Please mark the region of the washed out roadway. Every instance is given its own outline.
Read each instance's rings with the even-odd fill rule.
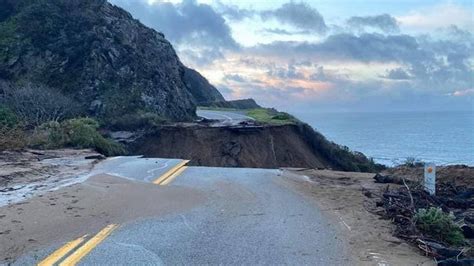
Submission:
[[[245,115],[243,112],[236,111],[232,111],[210,110],[197,110],[196,114],[200,117],[213,120],[217,120],[218,121],[217,125],[237,125],[242,122],[249,121],[253,121],[254,119],[250,117]]]
[[[194,207],[154,216],[138,217],[128,222],[120,223],[77,262],[81,265],[127,265],[232,264],[277,264],[348,265],[352,264],[348,249],[334,222],[324,216],[313,202],[293,189],[290,181],[296,176],[288,176],[281,170],[229,168],[185,167],[164,188],[184,189],[181,194],[175,195],[177,200],[185,199],[189,196],[187,188],[197,190],[205,199],[198,203]],[[99,165],[97,169],[153,186],[157,186],[150,177],[150,172],[163,174],[182,160],[158,160],[162,170],[156,169],[150,163],[153,159],[121,157]],[[63,245],[63,240],[25,254],[16,261],[17,265],[41,261]],[[143,205],[159,205],[161,202],[143,202]],[[90,231],[91,235],[97,234],[98,230]]]

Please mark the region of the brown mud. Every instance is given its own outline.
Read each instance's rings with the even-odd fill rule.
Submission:
[[[90,178],[83,183],[70,186],[55,191],[47,192],[27,200],[0,208],[0,264],[14,261],[19,255],[60,242],[67,242],[80,236],[98,231],[108,224],[121,224],[148,217],[155,217],[188,209],[199,204],[205,200],[205,195],[198,191],[193,189],[181,187],[154,186],[146,183],[136,182],[108,175],[97,175]],[[159,202],[159,204],[149,204],[154,202]]]

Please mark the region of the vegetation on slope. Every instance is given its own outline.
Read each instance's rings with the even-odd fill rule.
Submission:
[[[99,123],[95,120],[91,118],[77,118],[65,120],[61,122],[51,120],[35,126],[36,120],[27,120],[18,118],[9,108],[0,105],[0,151],[5,150],[18,150],[26,147],[44,149],[54,149],[67,147],[76,148],[91,148],[107,156],[120,155],[126,153],[125,149],[119,144],[111,140],[104,137],[99,131]]]
[[[91,148],[107,156],[120,155],[126,153],[124,148],[121,145],[103,137],[99,132],[99,123],[95,120],[91,118],[77,118],[75,119],[66,120],[60,123],[54,121],[43,124],[36,128],[31,139],[30,147],[45,149],[52,149],[65,147],[82,148]]]
[[[246,115],[254,119],[258,122],[264,123],[265,124],[276,125],[295,124],[299,122],[299,120],[289,114],[284,112],[280,112],[274,109],[270,108],[257,108],[255,109],[251,109],[246,111]]]

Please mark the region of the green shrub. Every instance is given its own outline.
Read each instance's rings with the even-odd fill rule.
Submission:
[[[417,159],[414,157],[407,157],[404,163],[403,164],[404,166],[411,167],[416,167],[423,166],[423,162],[421,160]]]
[[[61,123],[55,122],[48,122],[36,128],[31,144],[33,147],[51,149],[64,147],[85,148],[91,148],[107,156],[121,155],[125,153],[125,149],[119,144],[103,137],[98,131],[99,127],[98,122],[90,118],[78,118],[67,120]]]
[[[108,127],[114,130],[131,130],[149,128],[153,128],[166,122],[167,120],[154,113],[145,112],[145,113],[128,114],[118,117],[107,123]]]
[[[63,130],[62,125],[58,122],[52,121],[43,124],[35,128],[34,132],[30,138],[30,146],[34,148],[47,149],[55,149],[60,148],[66,146],[67,141],[67,137]]]
[[[424,233],[436,239],[447,243],[451,245],[459,246],[465,244],[465,239],[462,232],[461,228],[454,222],[454,215],[443,212],[441,208],[430,207],[429,209],[419,209],[414,217],[415,223],[418,229]]]
[[[291,120],[292,118],[292,116],[287,113],[281,112],[279,112],[279,113],[273,116],[272,119],[277,120]]]
[[[0,106],[0,127],[3,127],[12,128],[18,125],[18,119],[14,113],[9,109],[5,107]]]

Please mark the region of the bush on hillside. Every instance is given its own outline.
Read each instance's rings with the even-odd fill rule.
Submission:
[[[21,122],[28,126],[34,127],[50,121],[61,121],[65,119],[73,117],[78,114],[78,107],[76,103],[59,92],[43,85],[36,85],[29,83],[19,86],[15,86],[6,82],[0,82],[0,104],[9,108]]]
[[[24,132],[21,128],[17,127],[10,128],[8,127],[0,127],[0,151],[9,150],[19,150],[25,148],[27,144]]]
[[[5,127],[12,128],[18,125],[18,119],[14,113],[9,109],[3,106],[0,106],[0,127]]]
[[[414,220],[417,228],[424,233],[440,241],[445,242],[451,245],[459,246],[465,244],[465,239],[461,229],[454,221],[454,215],[451,213],[447,213],[443,212],[441,208],[431,207],[428,209],[419,209],[414,216]]]
[[[98,131],[99,127],[98,122],[90,118],[78,118],[64,121],[61,123],[52,121],[41,125],[35,129],[35,133],[32,139],[32,146],[37,148],[50,149],[66,147],[81,148],[91,148],[107,156],[111,156],[125,154],[125,149],[119,144],[103,137]]]
[[[417,159],[414,157],[407,157],[404,163],[402,164],[408,167],[416,167],[423,166],[423,162],[421,160]]]
[[[107,123],[108,128],[115,130],[131,130],[142,129],[153,128],[162,124],[167,120],[154,113],[144,112],[144,113],[127,114],[113,119]]]
[[[15,150],[24,148],[26,145],[25,137],[23,132],[18,122],[18,119],[12,111],[5,107],[0,106],[0,151],[7,150]]]

